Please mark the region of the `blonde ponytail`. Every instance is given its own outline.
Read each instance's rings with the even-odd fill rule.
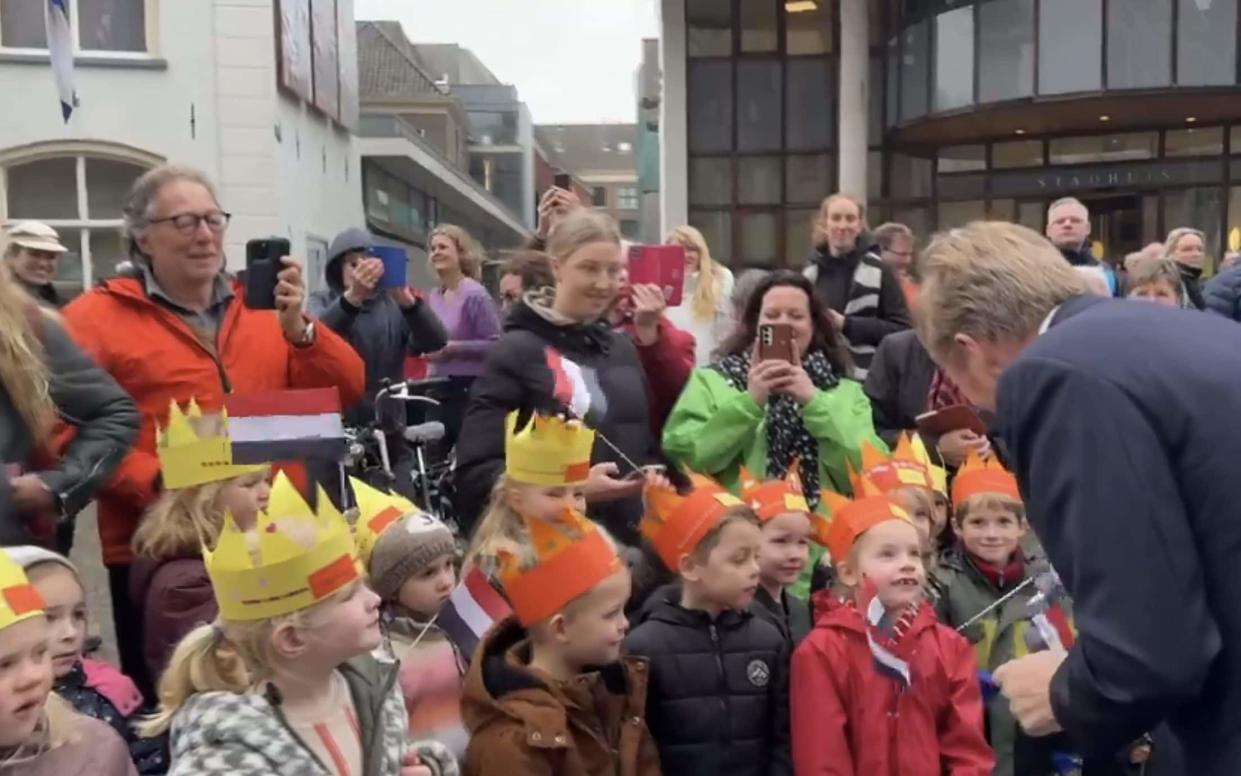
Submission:
[[[211,690],[243,693],[254,683],[241,655],[228,642],[218,624],[199,625],[184,637],[174,651],[158,685],[159,709],[155,714],[139,723],[141,735],[151,737],[159,735],[168,730],[175,715],[193,694]]]

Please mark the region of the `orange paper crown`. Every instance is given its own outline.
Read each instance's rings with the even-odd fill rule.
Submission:
[[[888,493],[903,487],[919,487],[934,491],[934,482],[924,446],[921,457],[909,436],[902,432],[894,451],[889,455],[882,454],[869,440],[862,442],[862,465],[860,471],[855,471],[852,477],[854,490],[858,490],[858,482],[862,479],[868,480],[882,492]]]
[[[1003,495],[1018,501],[1022,501],[1016,478],[1004,468],[997,458],[993,455],[984,460],[979,457],[976,452],[971,452],[957,473],[952,485],[952,500],[955,508],[972,496],[981,493],[994,493]]]
[[[740,498],[754,510],[761,522],[766,522],[781,514],[789,512],[800,512],[809,513],[810,509],[804,496],[802,484],[799,474],[798,462],[794,461],[790,466],[784,479],[763,481],[757,479],[743,466],[740,471]]]
[[[535,557],[533,566],[523,569],[521,559],[514,553],[502,549],[498,554],[498,576],[513,610],[521,624],[527,627],[547,619],[563,609],[567,604],[589,591],[622,567],[614,548],[588,519],[567,506],[558,519],[552,522],[523,517],[529,536],[529,546]]]
[[[815,541],[827,548],[833,563],[844,560],[859,537],[871,528],[880,523],[895,519],[912,522],[907,512],[875,485],[864,479],[854,486],[856,498],[852,499],[828,490],[821,490],[820,507],[827,512],[827,516],[820,515],[814,522]]]
[[[650,542],[669,570],[676,571],[681,557],[692,552],[711,529],[715,527],[729,508],[743,503],[710,478],[696,474],[690,474],[693,490],[687,495],[682,496],[670,487],[648,485],[646,489],[646,513],[641,522],[641,532]]]

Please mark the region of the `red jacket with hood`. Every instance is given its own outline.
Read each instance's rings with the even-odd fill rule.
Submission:
[[[973,649],[963,637],[937,621],[932,609],[924,603],[892,651],[910,665],[911,687],[903,689],[899,680],[878,671],[867,641],[863,620],[856,608],[838,600],[829,590],[815,596],[816,625],[792,656],[790,685],[792,752],[796,776],[990,776],[996,761],[984,735],[983,706]]]

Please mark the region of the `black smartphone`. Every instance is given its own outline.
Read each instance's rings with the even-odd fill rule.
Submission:
[[[554,177],[554,186],[567,191],[572,191],[572,179],[571,175],[565,172],[559,172]]]
[[[291,253],[291,244],[288,239],[273,237],[249,240],[246,245],[246,264],[245,305],[252,309],[276,309],[275,291],[278,280],[277,276],[283,268],[281,259]]]

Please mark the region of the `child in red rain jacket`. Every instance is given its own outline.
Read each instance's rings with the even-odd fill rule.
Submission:
[[[903,509],[885,495],[863,495],[879,492],[871,483],[863,483],[856,502],[825,492],[825,503],[832,513],[830,524],[818,527],[821,541],[827,545],[836,570],[836,588],[815,595],[815,627],[792,655],[790,683],[792,754],[796,776],[990,776],[996,761],[984,735],[983,706],[973,650],[965,639],[937,621],[932,609],[922,599],[925,576],[920,535]]]

